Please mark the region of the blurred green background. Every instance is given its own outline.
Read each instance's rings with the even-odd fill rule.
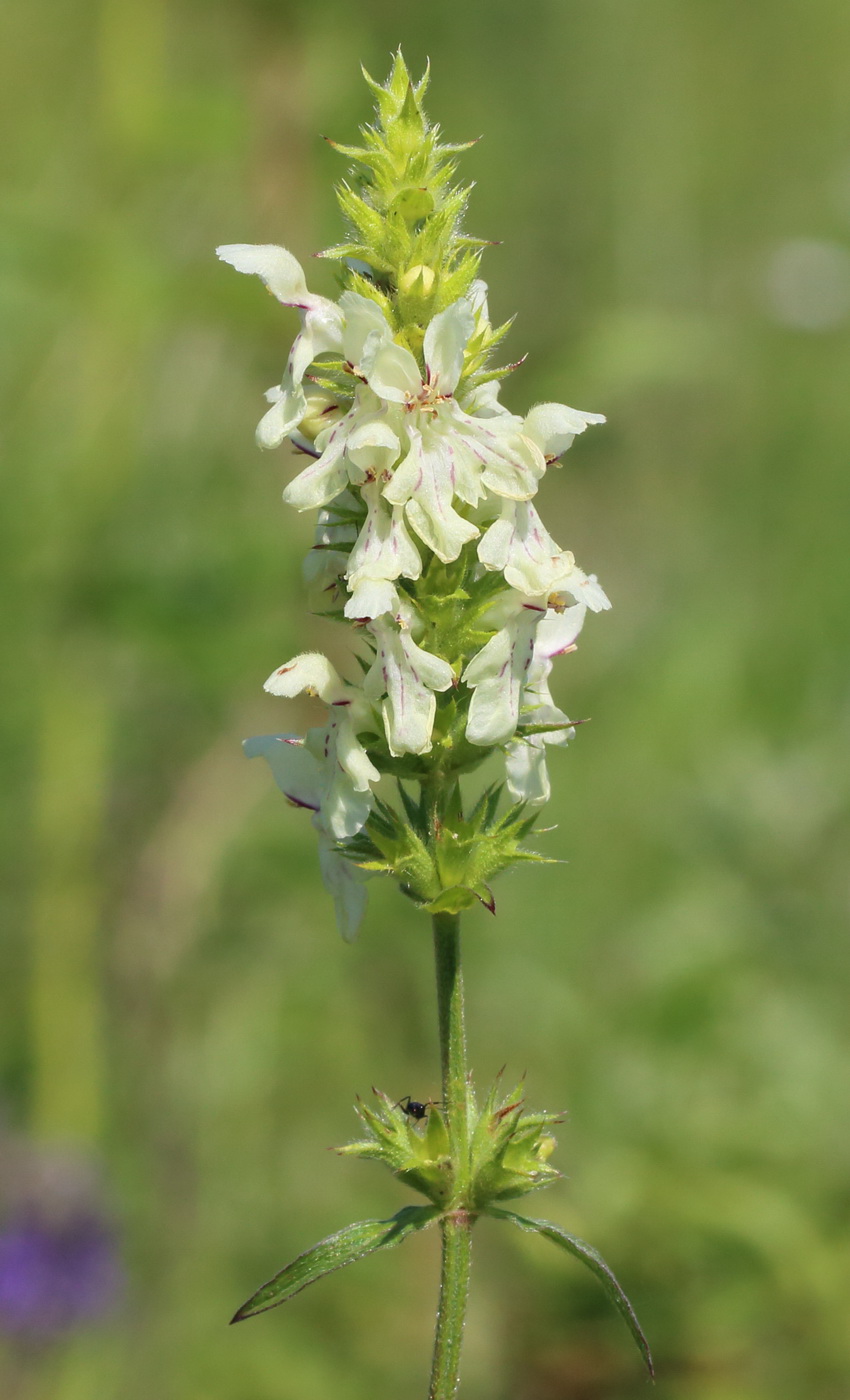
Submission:
[[[514,875],[499,888],[499,918],[472,914],[466,938],[473,1062],[483,1083],[507,1060],[538,1105],[568,1109],[557,1156],[569,1179],[529,1205],[596,1243],[627,1286],[658,1355],[657,1400],[838,1400],[850,1393],[847,860],[850,713],[847,638],[850,393],[850,12],[844,0],[560,0],[346,5],[340,0],[8,0],[0,16],[2,431],[2,884],[0,1152],[23,1171],[0,1170],[0,1223],[11,1229],[27,1191],[47,1223],[68,1211],[81,1173],[119,1235],[127,1285],[109,1317],[50,1336],[8,1331],[0,1343],[3,1400],[386,1400],[424,1393],[436,1288],[436,1241],[428,1237],[334,1277],[283,1310],[228,1331],[232,1309],[297,1251],[351,1219],[393,1213],[408,1196],[375,1166],[342,1162],[326,1149],[352,1135],[354,1092],[438,1093],[428,923],[379,883],[358,945],[341,945],[318,876],[311,827],[240,754],[242,736],[303,725],[311,711],[262,696],[263,677],[289,655],[317,644],[344,658],[347,639],[306,615],[299,569],[312,527],[279,503],[293,463],[252,446],[264,388],[279,376],[297,319],[212,257],[221,241],[281,241],[303,259],[339,236],[331,185],[344,168],[319,133],[350,141],[371,108],[358,63],[382,78],[399,41],[414,70],[433,60],[430,112],[453,140],[486,136],[465,158],[472,232],[504,242],[485,257],[494,320],[519,312],[509,349],[531,355],[504,395],[517,412],[546,397],[609,414],[609,425],[582,438],[540,493],[552,533],[601,578],[615,603],[556,674],[556,695],[573,715],[594,717],[554,768],[551,850],[569,863]],[[481,1227],[465,1368],[467,1400],[626,1400],[646,1393],[636,1353],[592,1278],[534,1238]],[[332,269],[311,263],[310,285],[332,295]]]

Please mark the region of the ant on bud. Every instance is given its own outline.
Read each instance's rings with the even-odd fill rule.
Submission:
[[[433,1106],[440,1106],[440,1101],[429,1100],[424,1102],[414,1100],[408,1095],[404,1095],[392,1108],[401,1108],[405,1115],[417,1122],[421,1121],[426,1117],[428,1109]]]

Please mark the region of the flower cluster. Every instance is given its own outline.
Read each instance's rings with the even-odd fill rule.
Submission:
[[[364,891],[344,844],[367,826],[374,808],[373,787],[383,773],[428,784],[436,771],[449,780],[500,747],[505,752],[507,788],[516,802],[540,806],[550,795],[544,748],[567,741],[574,729],[550,696],[548,681],[554,658],[573,649],[586,613],[610,607],[604,591],[547,532],[534,503],[542,478],[581,433],[604,418],[555,403],[537,404],[523,419],[499,403],[500,380],[514,367],[489,368],[490,354],[508,327],[491,325],[485,284],[477,277],[480,244],[459,230],[466,192],[450,186],[453,164],[421,110],[422,83],[414,87],[400,57],[385,87],[378,87],[378,122],[364,130],[364,147],[340,148],[360,166],[357,179],[338,192],[355,240],[323,255],[337,259],[344,288],[337,301],[308,292],[303,269],[290,252],[274,245],[228,244],[217,255],[240,272],[257,275],[276,299],[299,313],[301,322],[280,385],[270,389],[256,439],[268,449],[288,441],[310,461],[285,488],[284,500],[298,511],[318,510],[317,536],[304,570],[325,614],[354,622],[369,652],[361,685],[344,683],[323,656],[301,655],[272,674],[265,689],[284,697],[310,691],[327,704],[327,722],[301,738],[284,734],[248,740],[247,751],[268,758],[279,786],[293,802],[313,810],[326,882],[334,893],[344,934],[350,936],[362,915]]]

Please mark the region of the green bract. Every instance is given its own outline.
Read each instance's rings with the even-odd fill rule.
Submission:
[[[522,1086],[500,1099],[501,1087],[497,1080],[480,1110],[471,1087],[466,1098],[468,1160],[459,1170],[452,1160],[447,1129],[438,1105],[428,1106],[425,1123],[419,1123],[378,1089],[374,1091],[379,1101],[378,1112],[359,1102],[357,1111],[370,1136],[337,1149],[342,1154],[381,1161],[401,1180],[430,1199],[434,1204],[477,1214],[494,1202],[520,1197],[559,1178],[561,1173],[547,1164],[556,1142],[548,1128],[561,1121],[560,1115],[549,1113],[523,1113]]]
[[[496,904],[488,882],[499,872],[522,862],[545,862],[548,858],[522,848],[520,842],[530,832],[537,817],[528,815],[523,804],[517,804],[499,817],[500,788],[490,788],[481,795],[466,821],[458,806],[459,787],[455,785],[456,800],[446,810],[445,819],[434,823],[430,816],[426,789],[416,804],[399,785],[403,815],[379,800],[362,832],[347,843],[340,844],[339,850],[364,870],[394,875],[404,893],[429,913],[457,913],[479,901],[493,913]]]

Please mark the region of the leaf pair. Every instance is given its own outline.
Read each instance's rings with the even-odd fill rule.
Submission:
[[[410,1235],[433,1225],[441,1216],[440,1208],[432,1206],[407,1206],[388,1220],[366,1221],[351,1225],[322,1241],[299,1256],[262,1287],[237,1312],[231,1322],[236,1323],[275,1307],[289,1299],[313,1282],[378,1250],[395,1246]],[[609,1266],[593,1247],[551,1222],[529,1218],[491,1205],[485,1213],[496,1219],[506,1220],[523,1230],[539,1234],[565,1250],[586,1265],[597,1278],[626,1323],[641,1353],[650,1376],[655,1376],[649,1345],[630,1302]]]

